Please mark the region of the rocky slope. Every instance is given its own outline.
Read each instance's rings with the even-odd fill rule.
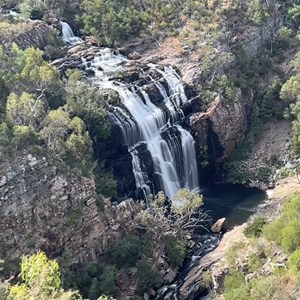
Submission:
[[[59,258],[66,253],[70,255],[68,265],[96,261],[109,245],[120,239],[133,230],[134,224],[134,218],[141,207],[130,199],[112,207],[109,200],[101,199],[95,192],[95,185],[92,178],[82,178],[61,169],[45,158],[39,158],[28,154],[5,163],[1,162],[0,181],[0,207],[1,211],[0,228],[1,258],[8,263],[27,253],[32,253],[41,248],[52,258]]]
[[[249,223],[258,216],[262,216],[266,218],[268,222],[272,221],[278,217],[285,199],[294,193],[300,192],[299,180],[295,177],[289,177],[278,181],[274,189],[269,191],[269,199],[258,207],[256,214],[251,217],[247,223],[236,227],[223,235],[222,239],[216,249],[201,258],[197,266],[192,269],[186,276],[185,281],[180,290],[181,299],[192,299],[198,295],[205,294],[209,289],[210,293],[209,299],[224,299],[220,296],[224,291],[224,277],[228,274],[230,266],[226,256],[234,245],[243,245],[242,249],[238,250],[234,258],[236,266],[241,269],[248,270],[249,256],[253,253],[257,253],[266,246],[269,246],[267,241],[262,239],[258,242],[261,248],[255,246],[244,234],[244,230]],[[282,266],[286,265],[287,259],[286,255],[279,249],[273,249],[273,252],[259,271],[263,275],[267,276],[274,267],[278,265]],[[258,273],[248,271],[249,275],[248,279],[255,277]],[[208,273],[211,278],[208,284],[206,277]]]

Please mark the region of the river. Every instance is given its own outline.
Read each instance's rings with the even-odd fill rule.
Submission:
[[[227,184],[225,185],[212,185],[201,190],[204,199],[203,210],[208,211],[213,223],[220,218],[225,217],[226,221],[224,225],[224,231],[228,230],[235,226],[240,225],[247,221],[249,217],[255,213],[258,207],[267,197],[266,193],[257,188],[251,188],[240,185]],[[176,279],[172,284],[162,287],[158,292],[157,300],[171,299],[176,300],[180,300],[178,292],[185,279],[185,277],[190,270],[197,265],[201,257],[216,248],[223,234],[199,233],[194,240],[196,243],[191,255],[185,261]],[[191,299],[189,300],[199,300],[203,298]]]

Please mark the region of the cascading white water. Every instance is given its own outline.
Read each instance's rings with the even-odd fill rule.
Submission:
[[[180,107],[188,101],[184,91],[184,88],[178,75],[172,67],[165,67],[163,71],[153,64],[149,64],[149,67],[162,76],[168,85],[168,91],[161,83],[149,76],[150,80],[156,86],[157,90],[162,96],[165,109],[159,107],[152,103],[150,98],[146,91],[142,88],[137,86],[131,86],[119,82],[115,83],[108,79],[112,72],[117,72],[122,69],[121,64],[128,62],[122,55],[112,53],[108,48],[100,51],[99,56],[90,62],[90,68],[92,68],[95,74],[93,79],[101,88],[105,89],[109,88],[117,92],[124,108],[110,106],[110,112],[111,118],[121,129],[124,140],[132,157],[132,166],[137,188],[142,190],[145,198],[154,193],[153,186],[149,179],[149,175],[143,160],[142,153],[138,150],[142,144],[151,155],[155,176],[160,180],[160,188],[164,191],[167,196],[172,197],[181,188],[186,187],[192,190],[198,188],[198,176],[194,140],[188,131],[181,127],[178,123],[184,115]]]
[[[84,42],[80,38],[75,36],[71,28],[67,22],[60,21],[60,23],[62,27],[62,37],[64,42],[70,44],[78,44]]]

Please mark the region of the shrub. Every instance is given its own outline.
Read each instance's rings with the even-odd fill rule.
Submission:
[[[167,253],[167,257],[172,266],[177,267],[178,265],[178,267],[182,266],[184,260],[187,254],[187,246],[185,242],[185,241],[172,237],[168,237],[165,244],[165,248]]]
[[[73,209],[75,210],[70,210],[68,214],[68,218],[66,224],[69,227],[71,227],[75,225],[77,221],[81,216],[82,213],[81,212],[79,209]]]
[[[249,237],[254,237],[256,238],[261,236],[263,227],[266,223],[266,219],[265,218],[260,216],[255,218],[254,221],[247,225],[247,226],[244,231],[245,236],[251,238]]]
[[[38,1],[34,0],[26,0],[20,5],[21,13],[24,17],[33,19],[34,20],[38,19],[42,19],[46,11],[46,7],[43,1],[39,0]]]
[[[239,251],[244,248],[245,248],[245,244],[242,242],[237,242],[239,243],[234,243],[231,247],[226,253],[226,259],[229,264],[233,265],[235,263],[235,259],[236,257],[237,251]]]
[[[112,246],[111,250],[108,252],[109,258],[113,264],[120,268],[125,266],[127,267],[134,266],[138,260],[140,255],[141,243],[141,241],[135,236],[130,236]]]
[[[262,264],[261,260],[260,259],[257,255],[256,253],[252,253],[248,258],[248,265],[251,272],[253,272],[257,270]]]
[[[291,254],[288,260],[288,267],[294,275],[296,275],[300,280],[300,249],[298,249],[292,254]]]
[[[272,296],[275,290],[275,288],[273,284],[272,279],[261,276],[255,278],[250,281],[251,291],[251,297],[248,298],[252,299],[256,299],[265,300],[273,299]]]
[[[224,282],[225,288],[224,295],[226,300],[248,300],[249,298],[249,288],[246,283],[243,273],[242,273],[238,271],[235,271],[226,277]]]
[[[300,222],[295,220],[293,220],[286,226],[282,229],[282,236],[283,236],[281,245],[285,251],[290,252],[290,253],[294,251],[298,248],[300,247]]]
[[[269,241],[273,241],[277,243],[277,244],[281,244],[283,236],[282,235],[282,230],[284,227],[284,221],[283,223],[282,219],[279,219],[274,221],[269,224],[265,225],[263,229],[263,234]]]
[[[144,259],[143,259],[137,264],[138,269],[137,273],[138,283],[139,292],[142,293],[146,291],[148,289],[155,286],[159,285],[163,280],[160,274],[154,270],[152,270],[152,268],[150,264]]]

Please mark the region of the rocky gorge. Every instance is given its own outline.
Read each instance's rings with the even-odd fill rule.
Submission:
[[[96,193],[94,179],[81,177],[66,171],[50,159],[27,154],[17,157],[12,161],[1,162],[0,181],[1,218],[0,223],[0,237],[2,257],[12,263],[24,253],[32,253],[37,249],[42,249],[52,258],[59,258],[66,267],[64,271],[89,262],[96,262],[112,244],[136,231],[139,226],[136,217],[142,209],[141,204],[129,198],[140,199],[149,188],[148,196],[162,189],[161,179],[150,157],[145,145],[139,144],[137,149],[142,153],[139,159],[145,166],[147,172],[141,167],[141,173],[144,181],[141,187],[137,186],[136,174],[133,170],[132,154],[129,150],[133,142],[124,142],[124,134],[113,117],[110,118],[112,136],[106,141],[93,141],[96,157],[104,160],[104,168],[112,172],[118,184],[118,196],[128,199],[116,204]],[[200,184],[206,181],[213,181],[220,165],[230,158],[235,149],[244,141],[249,131],[254,111],[256,90],[245,90],[234,87],[231,99],[219,93],[213,95],[214,100],[207,104],[200,89],[225,69],[238,63],[231,58],[222,63],[213,74],[202,72],[202,59],[182,47],[176,38],[169,38],[157,48],[151,41],[134,43],[120,49],[106,50],[106,48],[93,45],[89,42],[64,48],[66,57],[51,60],[51,65],[58,69],[63,78],[68,69],[80,69],[86,78],[95,82],[95,73],[107,71],[100,64],[96,70],[94,63],[99,56],[99,52],[104,51],[103,60],[109,61],[110,57],[120,58],[117,67],[122,66],[105,82],[117,82],[115,90],[124,84],[136,92],[144,104],[148,101],[143,92],[147,93],[153,105],[159,108],[168,119],[166,127],[171,141],[175,140],[181,152],[183,148],[183,136],[180,125],[195,140],[196,158],[187,168],[192,169],[192,164],[196,164],[199,170]],[[251,26],[247,28],[236,27],[234,35],[230,37],[227,45],[222,44],[215,48],[212,61],[221,50],[220,56],[226,58],[234,46],[241,46],[248,57],[255,57],[266,41],[272,40],[278,30],[283,25],[279,6],[275,18],[266,22],[262,28]],[[230,234],[225,234],[216,252],[205,255],[196,267],[189,272],[180,290],[180,299],[194,299],[203,288],[203,270],[216,269],[215,262],[224,256],[225,251],[232,242]],[[42,22],[34,22],[25,34],[16,36],[14,40],[21,48],[33,47],[46,48],[45,32],[51,27]],[[136,268],[131,268],[119,273],[117,282],[118,290],[118,299],[128,299],[136,294]],[[171,121],[173,112],[167,105],[161,89],[165,90],[166,98],[175,99],[166,74],[170,64],[176,78],[176,87],[181,86],[179,104],[171,103],[175,108],[175,122]],[[164,283],[171,283],[175,280],[177,269],[173,269],[162,255],[159,262],[159,272],[164,278]],[[107,102],[107,109],[111,116],[118,108],[128,112],[129,108],[122,102],[122,97],[110,99],[111,94],[104,92]],[[279,160],[285,159],[285,150],[280,142],[279,151],[275,150]],[[272,135],[268,144],[275,144],[282,139],[281,135]],[[261,152],[254,150],[262,161],[266,152],[264,148]],[[219,288],[218,273],[214,277],[214,289]],[[181,188],[185,186],[184,177],[178,175]],[[150,296],[155,297],[155,292],[151,290],[145,294],[145,299]],[[135,122],[132,117],[126,128],[132,128]],[[291,129],[288,121],[283,135]],[[289,147],[290,139],[285,140],[284,147]],[[266,138],[262,137],[260,144],[265,145]],[[273,154],[266,153],[267,161]],[[249,168],[256,168],[255,162]],[[239,235],[234,240],[243,238]]]

